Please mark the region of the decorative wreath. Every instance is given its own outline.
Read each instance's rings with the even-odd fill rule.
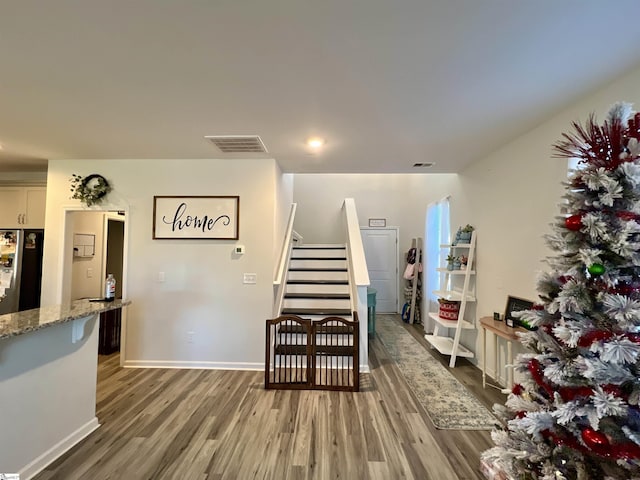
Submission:
[[[71,198],[79,200],[89,206],[100,203],[103,199],[112,189],[108,182],[103,176],[96,174],[92,174],[85,177],[75,174],[73,174],[70,180],[71,182],[71,186],[70,190],[73,194]]]

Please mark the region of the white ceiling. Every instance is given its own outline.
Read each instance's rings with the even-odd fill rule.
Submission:
[[[46,169],[46,158],[224,158],[204,135],[260,135],[272,157],[288,172],[414,172],[413,162],[437,162],[428,172],[455,172],[531,128],[580,97],[640,65],[639,0],[81,0],[0,0],[0,171]],[[304,139],[312,134],[326,138],[325,151],[314,155],[305,150]]]

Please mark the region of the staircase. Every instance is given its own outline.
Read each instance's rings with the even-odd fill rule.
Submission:
[[[305,245],[293,247],[290,260],[280,317],[267,321],[265,377],[265,388],[344,390],[359,390],[359,327],[357,316],[353,317],[345,245]]]
[[[346,256],[346,251],[344,245],[306,245],[293,248],[289,268],[281,315],[294,315],[315,320],[330,316],[339,316],[350,321],[352,314]]]

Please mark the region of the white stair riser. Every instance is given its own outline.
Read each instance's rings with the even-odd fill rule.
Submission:
[[[346,258],[346,249],[328,249],[324,250],[320,249],[293,249],[291,259],[310,258],[308,257],[315,258],[321,257],[324,258]]]
[[[316,345],[353,346],[353,336],[349,334],[316,334]],[[275,345],[306,345],[307,337],[305,334],[277,334],[275,337]]]
[[[350,309],[351,304],[349,299],[308,299],[288,298],[284,298],[283,308],[327,309],[327,308]]]
[[[349,285],[314,284],[304,285],[306,284],[289,284],[286,288],[286,293],[294,293],[311,294],[315,293],[320,294],[349,294]]]
[[[347,281],[348,277],[347,272],[326,272],[320,271],[316,272],[310,271],[289,271],[288,274],[288,280],[332,280]]]
[[[344,356],[330,357],[328,363],[326,357],[318,356],[316,360],[316,368],[325,367],[336,369],[348,369],[353,367],[352,362],[352,358],[348,356]],[[276,355],[275,358],[275,367],[284,368],[290,368],[294,365],[301,369],[305,368],[307,359],[307,357],[303,355],[288,356],[284,357]],[[280,380],[284,381],[285,377]]]
[[[290,269],[299,268],[327,269],[338,268],[343,269],[347,269],[347,264],[345,260],[333,260],[331,259],[321,260],[292,259],[291,259],[289,267]]]
[[[303,247],[306,249],[331,249],[337,247],[339,247],[343,249],[346,248],[345,244],[305,244],[301,245],[297,245]]]

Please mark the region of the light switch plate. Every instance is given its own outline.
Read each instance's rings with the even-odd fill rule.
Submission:
[[[243,283],[246,284],[256,284],[257,282],[257,274],[255,273],[245,273],[243,276]]]

